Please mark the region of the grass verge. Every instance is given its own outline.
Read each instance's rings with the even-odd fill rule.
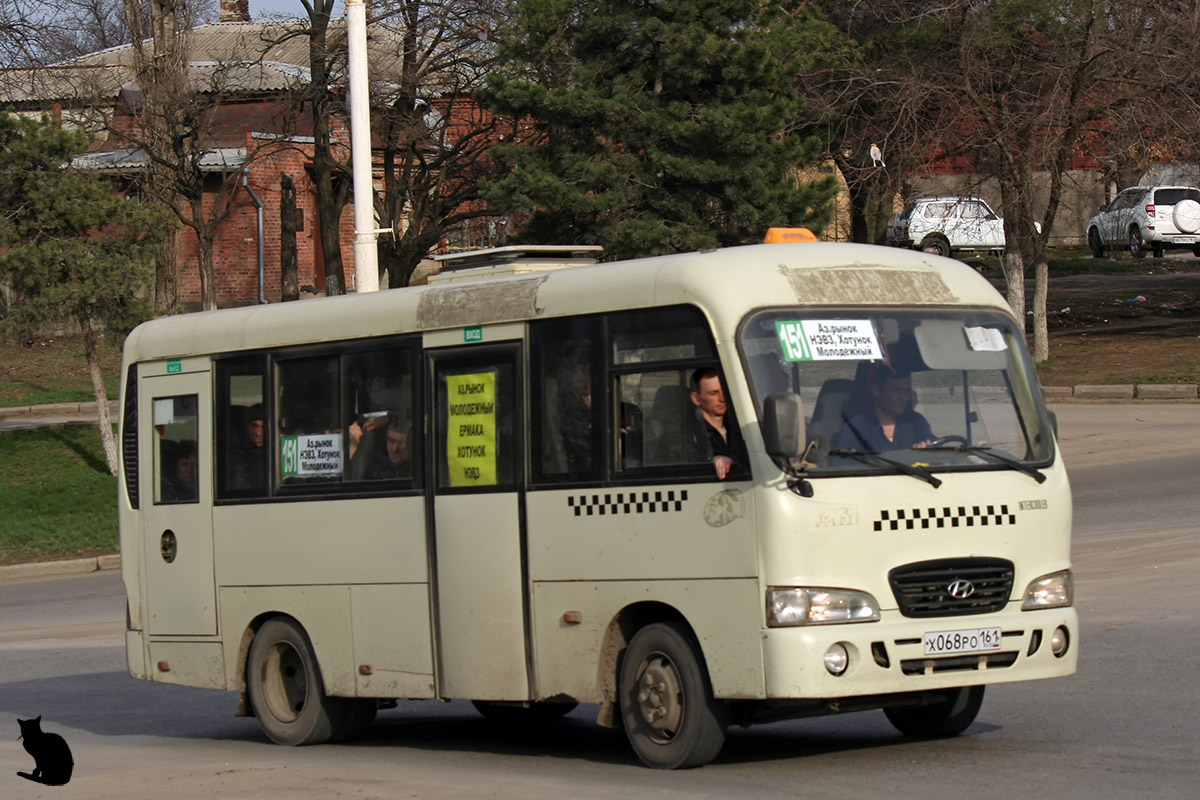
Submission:
[[[118,548],[117,479],[108,473],[97,428],[93,426],[66,427],[9,432],[0,436],[0,509],[0,565],[116,552]]]

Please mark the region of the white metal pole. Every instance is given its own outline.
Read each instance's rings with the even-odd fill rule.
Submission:
[[[351,156],[353,176],[355,215],[355,286],[358,293],[379,291],[378,272],[377,235],[374,210],[366,25],[366,0],[346,0],[351,126]]]

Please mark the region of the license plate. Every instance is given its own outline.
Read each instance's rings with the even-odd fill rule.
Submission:
[[[1175,237],[1172,241],[1177,244],[1195,244],[1197,240],[1195,237]]]
[[[928,632],[924,633],[924,655],[940,655],[984,651],[999,650],[1001,646],[1001,629],[997,627],[989,628]]]

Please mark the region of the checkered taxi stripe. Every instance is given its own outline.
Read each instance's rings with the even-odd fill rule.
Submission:
[[[874,531],[890,531],[919,529],[998,526],[1015,524],[1015,514],[1011,513],[1007,504],[998,505],[917,508],[880,511],[880,518],[874,521]]]
[[[575,516],[611,515],[674,512],[681,511],[684,503],[688,500],[688,491],[678,491],[632,492],[628,493],[580,495],[567,497],[568,507],[574,509]]]

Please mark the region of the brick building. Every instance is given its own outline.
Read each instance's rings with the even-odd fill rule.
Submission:
[[[309,109],[294,98],[308,79],[308,38],[302,35],[285,36],[291,22],[250,22],[247,0],[221,0],[219,23],[199,26],[189,32],[187,79],[202,93],[219,84],[219,102],[210,110],[201,168],[205,174],[205,207],[207,211],[231,183],[236,185],[230,214],[217,228],[214,244],[214,282],[219,306],[281,299],[281,177],[290,176],[296,189],[298,283],[311,292],[325,291],[324,261],[312,173],[313,139]],[[124,45],[47,68],[0,70],[0,104],[17,113],[47,113],[62,123],[97,132],[96,148],[76,165],[102,171],[129,185],[145,171],[145,155],[121,134],[136,136],[137,113],[141,98],[133,71],[133,47]],[[183,227],[178,242],[178,299],[183,306],[194,307],[201,302],[197,238],[192,228]],[[354,211],[351,197],[341,214],[339,233],[347,285],[353,290]],[[336,159],[349,163],[349,130],[340,116],[330,119]],[[344,36],[344,30],[331,25],[330,37]]]

